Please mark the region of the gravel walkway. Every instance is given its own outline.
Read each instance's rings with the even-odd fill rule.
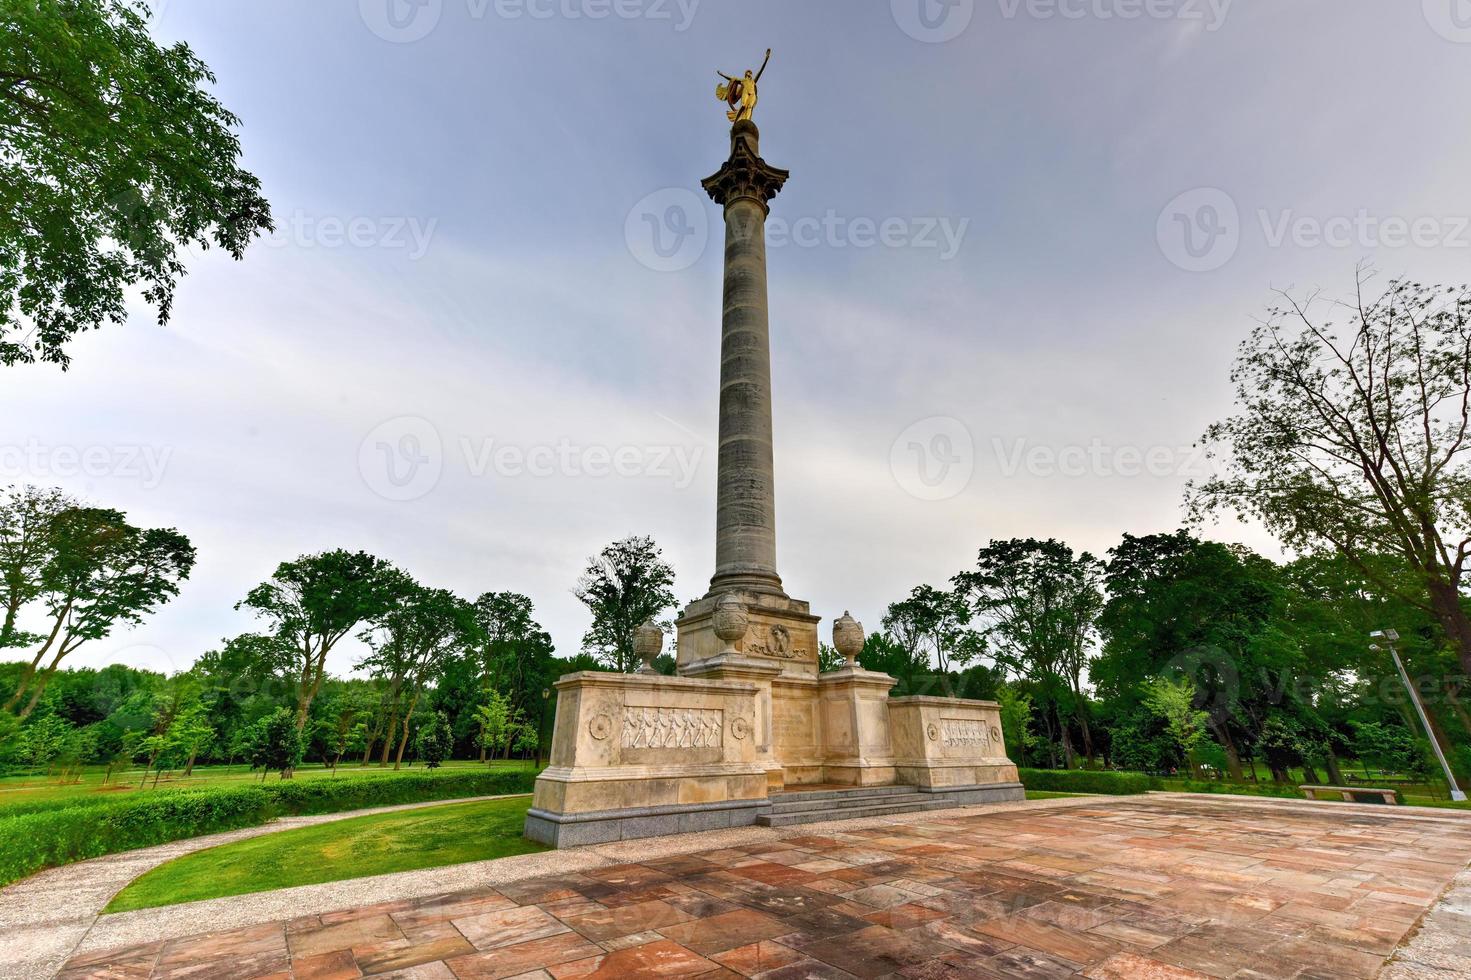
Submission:
[[[176,857],[234,841],[361,816],[459,803],[508,798],[504,795],[364,809],[330,814],[279,818],[269,824],[115,854],[49,869],[0,890],[0,933],[7,941],[0,945],[0,976],[13,979],[50,977],[77,950],[110,900],[135,878]]]
[[[1436,907],[1424,918],[1418,931],[1380,975],[1381,980],[1451,980],[1471,975],[1471,870],[1467,870],[1456,879]]]

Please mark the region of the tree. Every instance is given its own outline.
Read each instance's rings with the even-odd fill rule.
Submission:
[[[196,702],[180,713],[169,728],[168,737],[171,744],[178,749],[185,760],[184,778],[190,777],[197,759],[202,752],[206,752],[215,741],[216,731],[209,721],[208,710],[204,704]]]
[[[395,704],[400,696],[407,695],[408,702],[401,712],[402,725],[394,768],[400,768],[409,737],[411,719],[429,679],[435,676],[450,657],[465,650],[474,636],[474,613],[471,605],[447,590],[434,590],[412,583],[402,594],[397,605],[379,616],[361,637],[372,646],[372,653],[359,664],[378,676],[387,678],[395,693]],[[389,744],[385,741],[385,763]]]
[[[1048,702],[1041,714],[1051,742],[1055,723],[1068,767],[1072,767],[1074,753],[1067,714],[1077,720],[1084,742],[1085,754],[1092,759],[1094,748],[1082,680],[1094,642],[1098,617],[1103,605],[1101,564],[1089,553],[1077,554],[1057,540],[1015,539],[992,542],[979,552],[976,569],[954,576],[956,594],[966,597],[999,666],[1036,681]]]
[[[305,726],[312,702],[324,682],[326,659],[337,643],[367,621],[384,614],[414,585],[406,575],[385,561],[362,552],[334,551],[305,556],[279,565],[271,579],[254,588],[235,608],[247,608],[270,624],[274,635],[291,647],[297,684],[296,726],[299,733]]]
[[[1471,673],[1471,622],[1462,598],[1471,547],[1471,405],[1471,289],[1391,280],[1378,296],[1365,295],[1371,277],[1361,268],[1354,300],[1329,303],[1315,292],[1299,300],[1286,292],[1241,347],[1232,375],[1239,413],[1209,428],[1204,439],[1224,462],[1223,474],[1192,487],[1187,498],[1197,514],[1225,510],[1257,519],[1292,548],[1305,552],[1327,546],[1352,560],[1381,587],[1433,613],[1461,661],[1463,673]],[[1416,573],[1416,586],[1406,590],[1403,580],[1383,575],[1379,555],[1396,554]]]
[[[510,703],[504,695],[497,691],[488,691],[487,702],[476,707],[474,715],[477,728],[477,740],[481,748],[480,762],[485,762],[488,753],[494,753],[497,748],[506,743],[512,720]]]
[[[898,682],[893,690],[893,696],[908,696],[924,694],[931,691],[932,670],[927,654],[911,651],[885,632],[873,632],[867,637],[863,648],[858,657],[859,665],[866,670],[887,674],[895,678]]]
[[[1301,728],[1290,718],[1273,716],[1263,725],[1258,744],[1261,750],[1275,781],[1279,783],[1290,783],[1290,768],[1301,764],[1304,760],[1304,749]]]
[[[10,648],[29,645],[41,638],[20,632],[16,624],[20,610],[42,594],[42,572],[50,561],[54,550],[51,528],[58,515],[79,506],[77,501],[58,490],[27,486],[22,488],[11,487],[0,498],[0,604],[3,608],[3,620],[0,624],[0,653]]]
[[[1090,672],[1101,696],[1118,701],[1121,715],[1127,717],[1140,705],[1146,684],[1156,676],[1187,677],[1195,686],[1197,707],[1209,712],[1211,731],[1226,753],[1227,767],[1234,779],[1242,778],[1242,743],[1251,744],[1267,718],[1284,709],[1293,696],[1292,684],[1305,675],[1301,647],[1283,629],[1284,600],[1279,570],[1272,562],[1241,547],[1199,540],[1183,531],[1168,534],[1127,536],[1109,554],[1106,577],[1109,596],[1099,620],[1104,645]]]
[[[249,744],[249,757],[252,769],[262,768],[262,782],[270,771],[280,772],[282,779],[287,779],[300,762],[303,754],[301,734],[296,725],[294,712],[286,708],[279,708],[254,725]]]
[[[31,715],[62,660],[88,641],[107,637],[118,624],[133,625],[178,594],[180,582],[189,576],[197,556],[187,537],[172,529],[142,529],[128,524],[121,512],[94,508],[72,508],[50,520],[51,555],[42,570],[39,598],[52,624],[24,672],[20,684],[4,707],[12,711],[29,693],[29,698],[19,715],[23,719]],[[39,666],[49,653],[52,659],[43,670]]]
[[[21,746],[21,756],[35,771],[49,774],[54,764],[65,751],[67,740],[75,734],[75,730],[63,720],[51,715],[38,719],[20,730]]]
[[[631,537],[611,544],[592,558],[574,593],[592,612],[593,622],[582,641],[584,650],[596,656],[612,669],[619,672],[632,672],[642,663],[633,653],[633,636],[638,627],[651,620],[659,621],[675,604],[673,589],[674,575],[672,568],[662,559],[660,550],[650,537]]]
[[[427,723],[421,727],[415,741],[417,755],[429,769],[438,768],[449,755],[453,740],[449,720],[443,712],[434,712]]]
[[[952,665],[963,665],[976,655],[979,646],[976,635],[969,627],[971,612],[960,592],[946,592],[927,585],[914,587],[908,598],[890,605],[883,620],[883,626],[900,644],[911,657],[932,661],[942,678],[942,683],[948,683]]]
[[[1208,714],[1195,707],[1196,691],[1193,683],[1188,677],[1175,680],[1165,677],[1157,677],[1144,688],[1144,702],[1164,722],[1173,740],[1179,747],[1186,760],[1197,773],[1199,768],[1197,753],[1207,739]]]
[[[533,602],[524,595],[508,592],[491,592],[481,596],[474,604],[476,631],[474,654],[480,672],[482,692],[504,692],[511,710],[525,716],[533,716],[540,700],[540,691],[546,686],[556,650],[550,636],[535,620]],[[481,762],[485,761],[485,747],[482,741]]]
[[[0,365],[45,361],[68,365],[65,345],[77,333],[126,318],[127,289],[141,285],[143,298],[157,307],[160,324],[170,317],[176,283],[186,271],[179,250],[217,245],[238,260],[254,237],[273,229],[269,206],[260,193],[259,180],[237,165],[242,149],[235,131],[239,121],[205,90],[215,76],[184,42],[161,48],[147,32],[148,6],[138,0],[50,0],[40,3],[7,3],[0,39]]]

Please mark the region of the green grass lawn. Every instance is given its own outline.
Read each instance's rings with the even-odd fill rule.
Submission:
[[[0,816],[11,804],[94,796],[123,797],[142,788],[146,790],[154,787],[153,773],[144,785],[141,768],[113,774],[112,779],[104,785],[105,768],[88,766],[78,781],[62,784],[56,776],[30,775],[0,777]],[[192,788],[249,785],[260,783],[260,771],[252,772],[244,765],[229,766],[197,766],[189,779],[184,779],[181,772],[165,773],[157,783],[158,788]],[[393,773],[392,766],[380,769],[375,763],[364,766],[353,764],[342,764],[335,773],[321,764],[304,764],[296,770],[294,779],[336,778],[362,774]],[[477,761],[448,761],[441,766],[442,771],[485,768]],[[533,768],[532,760],[491,761],[490,766],[498,768]],[[423,766],[406,767],[399,771],[423,773]],[[273,774],[267,780],[279,778]]]
[[[1089,794],[1062,792],[1040,791],[1027,790],[1025,796],[1026,800],[1030,801],[1037,800],[1045,800],[1063,798],[1072,798],[1085,796],[1094,794]]]
[[[359,817],[257,837],[185,855],[140,876],[113,899],[105,911],[112,913],[388,873],[430,868],[540,851],[546,848],[521,837],[530,797],[426,807],[391,813]]]

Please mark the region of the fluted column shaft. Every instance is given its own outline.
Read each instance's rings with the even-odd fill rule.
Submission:
[[[718,468],[716,566],[711,593],[737,588],[784,594],[776,566],[776,550],[770,354],[765,229],[768,205],[787,178],[787,172],[767,166],[759,155],[759,132],[746,120],[733,128],[731,157],[719,173],[703,182],[713,199],[725,208],[724,287],[723,291]]]

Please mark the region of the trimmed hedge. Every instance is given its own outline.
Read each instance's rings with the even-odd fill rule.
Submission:
[[[528,769],[492,769],[482,770],[458,770],[437,774],[427,771],[417,771],[269,782],[264,788],[273,795],[282,813],[294,815],[319,814],[375,807],[461,798],[528,793],[533,790],[536,773]]]
[[[7,884],[43,869],[80,860],[191,837],[262,824],[276,815],[270,794],[256,787],[201,791],[183,791],[140,795],[134,799],[109,801],[109,806],[83,806],[0,818],[0,884]]]
[[[25,805],[28,812],[0,811],[0,885],[7,884],[46,868],[108,854],[267,823],[278,816],[332,813],[374,807],[531,792],[536,773],[489,769],[443,773],[409,772],[278,781],[260,785],[211,789],[142,790],[119,796],[82,797]]]
[[[1160,785],[1156,787],[1167,791],[1200,794],[1223,794],[1274,798],[1305,799],[1304,795],[1295,786],[1270,783],[1237,783],[1208,780],[1195,780],[1180,778],[1156,780]]]
[[[1111,795],[1133,795],[1145,793],[1156,788],[1154,779],[1144,773],[1088,770],[1055,770],[1019,769],[1020,779],[1026,789],[1039,791]]]

